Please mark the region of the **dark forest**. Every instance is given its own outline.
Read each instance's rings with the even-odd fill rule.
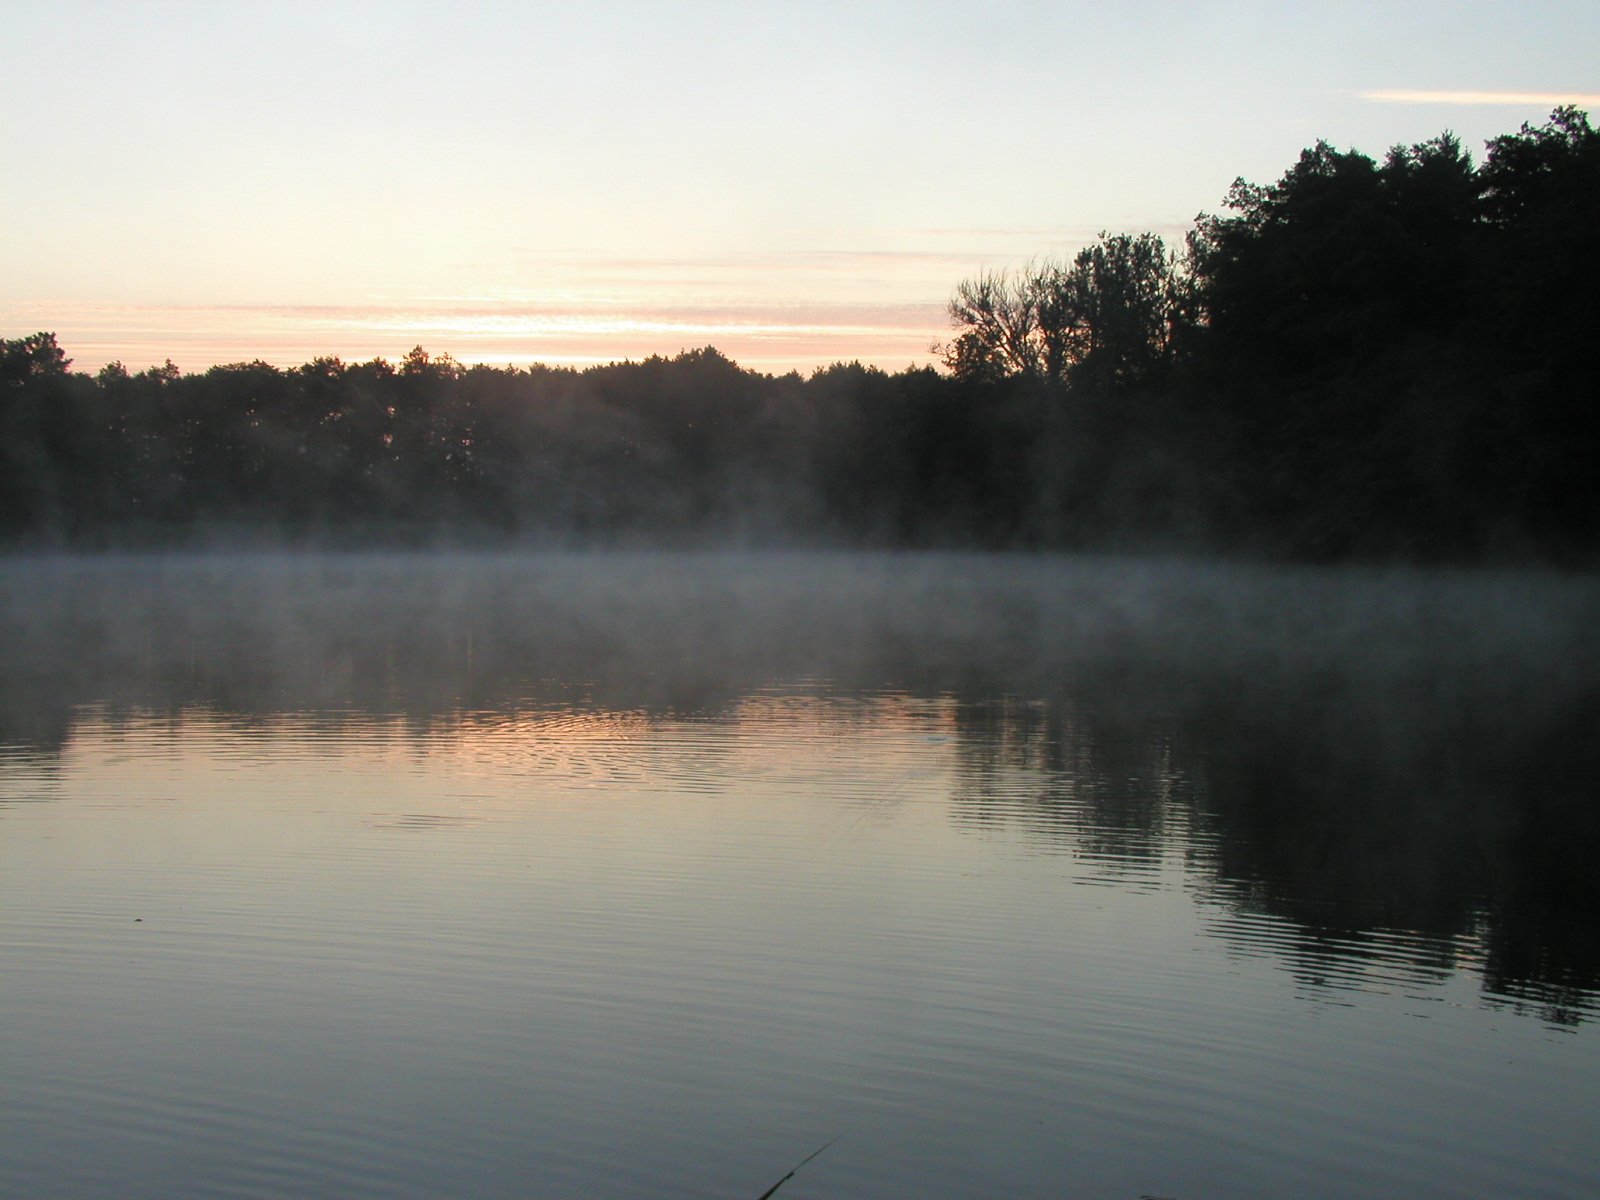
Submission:
[[[1318,142],[1271,185],[1236,181],[1219,214],[1202,214],[1179,251],[1152,234],[1106,234],[1075,257],[960,281],[952,295],[944,367],[887,372],[853,363],[778,377],[744,370],[712,348],[585,369],[469,367],[418,347],[397,364],[319,358],[292,370],[252,361],[185,375],[171,364],[133,374],[117,363],[84,375],[49,332],[0,342],[0,541],[14,548],[105,548],[195,545],[788,545],[1176,552],[1318,561],[1545,562],[1592,567],[1600,557],[1600,377],[1594,344],[1600,321],[1600,136],[1584,113],[1568,107],[1487,144],[1480,164],[1450,133],[1376,157]]]

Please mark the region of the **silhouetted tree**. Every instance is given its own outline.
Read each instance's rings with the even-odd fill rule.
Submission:
[[[1522,527],[1540,530],[1548,548],[1590,546],[1600,537],[1600,492],[1592,452],[1600,437],[1600,375],[1592,342],[1600,321],[1600,239],[1596,235],[1595,213],[1600,211],[1600,136],[1583,113],[1570,107],[1557,109],[1546,124],[1492,140],[1481,173],[1486,236],[1480,260],[1485,282],[1473,338],[1482,355],[1478,365],[1493,381],[1492,399],[1505,412],[1503,454],[1492,465],[1507,506]]]
[[[41,332],[20,339],[0,341],[0,387],[16,387],[42,377],[66,375],[71,363],[57,342],[54,332]]]
[[[1069,378],[1074,385],[1122,393],[1149,381],[1159,371],[1189,317],[1188,281],[1177,258],[1157,234],[1104,236],[1080,252],[1057,286],[1063,294],[1056,302],[1064,317]]]
[[[1017,272],[989,271],[959,283],[949,304],[950,321],[960,332],[945,354],[946,365],[966,378],[990,379],[998,375],[1057,378],[1064,354],[1060,329],[1045,327],[1047,307],[1054,280],[1061,270],[1048,262],[1042,265],[1031,265]]]
[[[75,537],[98,524],[107,504],[107,473],[114,465],[110,427],[98,405],[93,382],[69,371],[70,362],[51,333],[42,332],[24,338],[0,341],[0,529],[14,535],[50,540]]]
[[[1106,234],[1078,253],[1070,265],[1047,259],[1014,272],[987,272],[959,283],[948,307],[957,335],[945,352],[945,365],[960,379],[981,382],[1008,375],[1123,389],[1143,380],[1163,358],[1190,307],[1179,262],[1157,234]]]
[[[1459,558],[1507,553],[1592,563],[1600,551],[1600,481],[1589,459],[1600,436],[1600,368],[1589,344],[1599,321],[1600,136],[1571,108],[1491,142],[1480,169],[1451,134],[1373,157],[1317,142],[1272,185],[1235,182],[1222,215],[1201,215],[1181,260],[1154,234],[1105,234],[1073,258],[974,276],[954,289],[945,373],[836,364],[806,379],[747,372],[710,347],[583,370],[470,368],[417,346],[397,365],[320,358],[291,371],[256,361],[185,375],[169,362],[136,374],[113,362],[93,378],[77,373],[51,333],[0,342],[0,537],[87,545],[239,534],[324,539],[527,536],[547,541],[806,537],[854,544],[1210,548],[1299,557]]]
[[[1596,324],[1594,240],[1588,216],[1600,202],[1593,135],[1580,113],[1558,109],[1549,124],[1490,142],[1487,163],[1477,171],[1453,135],[1391,151],[1381,166],[1363,154],[1317,143],[1273,186],[1236,182],[1228,201],[1232,216],[1201,216],[1194,241],[1206,328],[1199,342],[1199,395],[1215,416],[1214,467],[1233,476],[1242,504],[1240,526],[1267,548],[1324,557],[1361,553],[1451,556],[1531,543],[1545,553],[1596,545],[1596,490],[1574,447],[1593,443],[1596,377],[1583,332]]]

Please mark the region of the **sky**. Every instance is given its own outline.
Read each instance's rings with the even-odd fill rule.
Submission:
[[[225,362],[398,359],[416,344],[467,363],[585,365],[714,346],[748,368],[777,373],[857,360],[894,370],[935,360],[950,292],[963,277],[1050,256],[1069,257],[1100,232],[1157,231],[1177,242],[1201,211],[1219,211],[1232,180],[1274,181],[1318,138],[1375,155],[1452,129],[1479,159],[1484,141],[1571,102],[1600,115],[1600,3],[1590,0],[1342,3],[766,1],[348,2],[8,0],[0,14],[0,338],[53,330],[78,371],[119,360],[135,371],[170,359],[187,373]]]

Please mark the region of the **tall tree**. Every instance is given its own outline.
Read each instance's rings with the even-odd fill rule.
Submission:
[[[1482,213],[1491,233],[1489,261],[1490,284],[1499,302],[1493,319],[1504,337],[1505,351],[1531,363],[1570,365],[1577,359],[1592,360],[1591,341],[1600,312],[1596,282],[1600,277],[1600,239],[1595,216],[1600,210],[1600,135],[1583,112],[1568,107],[1556,109],[1544,126],[1523,125],[1520,132],[1492,139],[1480,176],[1483,186]]]
[[[1600,318],[1600,134],[1582,111],[1558,107],[1546,123],[1492,140],[1481,172],[1486,239],[1481,260],[1486,283],[1474,343],[1491,349],[1497,403],[1507,412],[1502,424],[1506,449],[1491,464],[1523,527],[1536,529],[1554,545],[1592,548],[1600,538],[1600,490],[1593,464],[1593,449],[1600,440],[1600,373],[1593,345]]]
[[[0,341],[0,386],[18,387],[38,377],[66,375],[71,363],[57,342],[54,332],[40,332],[23,338]]]
[[[945,349],[945,365],[961,380],[974,382],[1019,376],[1059,386],[1072,383],[1122,391],[1146,379],[1168,352],[1188,310],[1185,278],[1177,258],[1154,233],[1102,235],[1096,242],[1080,251],[1069,265],[1052,259],[1030,264],[1015,272],[986,272],[959,284],[949,304],[949,315],[957,335]]]

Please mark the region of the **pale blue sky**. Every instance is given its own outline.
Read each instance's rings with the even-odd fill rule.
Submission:
[[[928,358],[951,287],[973,270],[1073,251],[1101,229],[1180,233],[1201,209],[1217,209],[1234,177],[1273,180],[1318,136],[1372,153],[1454,129],[1472,150],[1569,98],[1600,114],[1600,3],[988,3],[497,3],[192,3],[11,0],[0,50],[0,128],[8,158],[0,182],[0,332],[9,337],[52,328],[82,369],[119,357],[135,368],[170,357],[186,370],[254,356],[292,365],[320,353],[399,356],[414,343],[470,361],[605,361],[713,343],[747,365],[779,371],[858,357],[893,369]],[[1464,93],[1447,102],[1374,98],[1382,92]]]

